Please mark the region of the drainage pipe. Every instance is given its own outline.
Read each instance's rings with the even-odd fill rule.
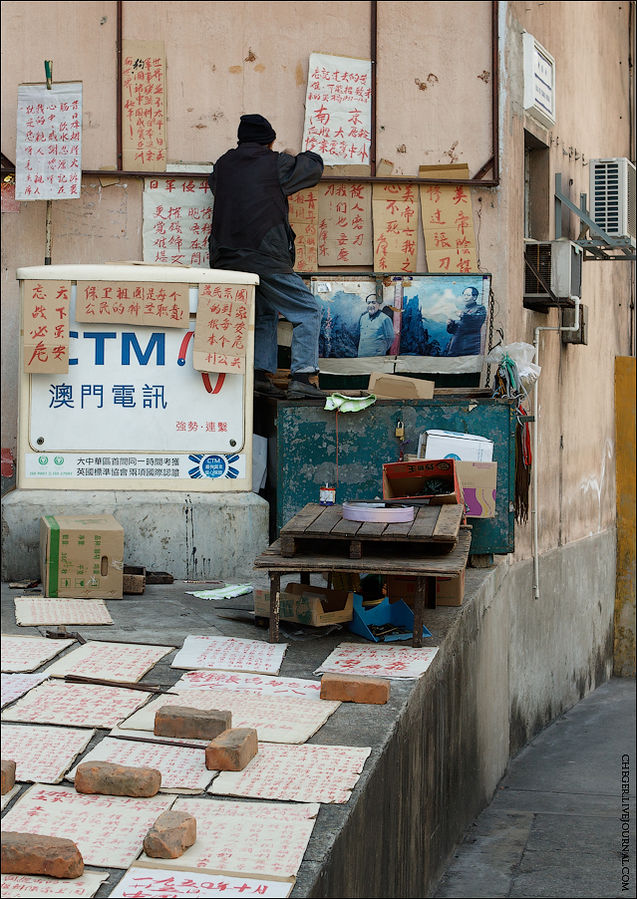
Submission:
[[[538,516],[538,454],[539,432],[539,379],[535,386],[534,403],[533,460],[533,503],[531,512],[532,516],[533,544],[533,593],[536,600],[540,598],[539,575],[539,539]],[[580,297],[570,296],[569,300],[574,301],[574,322],[573,326],[541,327],[536,327],[534,332],[535,364],[539,366],[540,362],[540,332],[544,331],[563,332],[577,332],[580,327]]]

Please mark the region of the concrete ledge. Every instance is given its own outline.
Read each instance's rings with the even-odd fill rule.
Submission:
[[[125,535],[125,564],[142,565],[151,570],[168,571],[177,579],[233,579],[240,573],[249,570],[254,559],[269,543],[269,505],[263,498],[254,493],[166,493],[158,491],[80,491],[16,489],[2,498],[2,581],[39,577],[39,520],[44,515],[113,514],[123,527]]]

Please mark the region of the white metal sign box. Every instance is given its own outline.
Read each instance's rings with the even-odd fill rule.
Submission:
[[[31,323],[22,321],[20,348],[20,400],[17,481],[20,488],[228,491],[252,490],[252,413],[254,317],[254,289],[259,277],[248,273],[175,266],[154,266],[135,264],[57,265],[19,268],[17,272],[23,294],[27,283],[53,281],[71,283],[67,373],[24,372],[24,336]],[[183,327],[119,324],[106,321],[84,323],[76,321],[77,283],[144,284],[188,285],[190,316]],[[206,285],[245,286],[249,310],[246,326],[245,372],[205,373],[195,370],[192,363],[194,319],[201,289]]]

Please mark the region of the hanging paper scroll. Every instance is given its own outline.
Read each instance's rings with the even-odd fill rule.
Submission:
[[[24,84],[18,86],[16,165],[16,200],[74,199],[81,196],[81,133],[82,111],[82,84],[78,82],[52,84],[49,90],[45,84]]]
[[[317,270],[317,250],[318,238],[317,234],[318,216],[318,186],[299,191],[288,198],[289,208],[289,222],[295,234],[295,249],[296,255],[294,268],[297,272]]]
[[[325,165],[352,165],[369,164],[371,141],[371,61],[367,60],[312,53],[310,57],[306,98],[303,149],[315,152],[322,156]]]
[[[418,211],[416,189],[412,183],[373,184],[374,269],[379,272],[414,272],[416,264]]]
[[[124,41],[122,57],[122,114],[123,168],[133,170],[164,171],[166,167],[166,62],[163,42],[137,41]]]
[[[209,263],[209,250],[208,246],[212,219],[212,196],[207,181],[207,175],[200,178],[176,178],[146,179],[143,194],[143,258],[145,262],[182,265],[207,268]]]
[[[362,183],[332,183],[319,185],[319,238],[318,251],[319,261],[322,266],[339,265],[373,265],[373,257],[371,201],[372,192],[371,185]]]
[[[478,271],[470,189],[465,185],[439,183],[420,186],[420,197],[427,264],[430,273],[470,273]],[[467,165],[451,165],[447,166],[420,166],[419,177],[449,179],[469,179],[469,171]]]

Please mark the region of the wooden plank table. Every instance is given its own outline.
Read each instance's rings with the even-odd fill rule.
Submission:
[[[294,557],[300,552],[319,552],[323,549],[336,553],[346,550],[350,559],[357,559],[380,552],[387,556],[392,550],[401,551],[406,544],[437,544],[440,551],[450,550],[455,546],[464,515],[464,506],[458,503],[437,505],[416,505],[414,521],[399,523],[365,522],[351,521],[343,518],[341,505],[325,506],[315,503],[309,503],[280,530],[280,554],[285,557]]]
[[[451,551],[441,553],[439,547],[416,541],[411,543],[405,536],[401,542],[402,553],[383,554],[383,543],[377,543],[378,554],[358,559],[352,559],[342,554],[332,553],[298,552],[292,557],[283,555],[281,551],[281,541],[277,540],[255,560],[255,569],[267,569],[270,579],[270,619],[269,642],[276,643],[279,639],[279,599],[281,576],[285,574],[300,573],[302,577],[314,573],[326,572],[396,574],[414,577],[416,581],[416,593],[414,599],[414,617],[413,646],[421,646],[425,607],[435,607],[436,576],[451,577],[460,575],[466,567],[471,543],[471,527],[459,527],[458,540]]]

